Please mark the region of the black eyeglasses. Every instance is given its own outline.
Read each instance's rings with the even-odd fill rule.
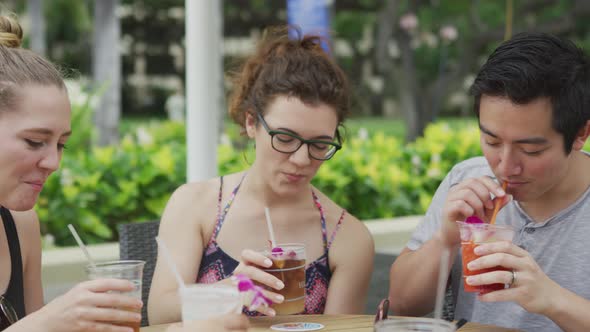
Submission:
[[[310,158],[318,160],[327,160],[333,157],[336,152],[342,148],[341,143],[341,139],[337,130],[336,133],[336,140],[339,142],[319,140],[312,139],[308,140],[304,139],[299,136],[289,132],[275,130],[271,130],[262,116],[260,112],[256,112],[259,120],[267,132],[271,137],[271,144],[274,150],[283,153],[294,153],[304,144],[306,144],[308,148],[308,153]]]
[[[5,297],[0,295],[0,331],[2,331],[10,326],[15,323],[19,319],[14,309]]]

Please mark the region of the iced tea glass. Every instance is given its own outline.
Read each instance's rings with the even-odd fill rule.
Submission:
[[[280,279],[284,283],[285,287],[278,291],[269,287],[263,286],[269,290],[275,292],[284,296],[284,302],[270,305],[275,311],[277,315],[285,315],[302,313],[305,308],[305,270],[306,258],[305,245],[297,243],[287,243],[283,244],[278,244],[277,247],[282,249],[282,252],[272,252],[268,249],[261,252],[272,261],[272,266],[262,270]]]
[[[485,243],[501,241],[512,241],[515,233],[514,229],[510,226],[485,223],[473,223],[457,222],[460,228],[461,246],[462,256],[463,278],[484,273],[495,271],[504,271],[508,270],[500,266],[477,270],[471,270],[467,269],[467,265],[472,261],[480,257],[474,253],[474,249],[479,245]],[[483,294],[498,290],[505,289],[505,284],[501,283],[473,286],[464,282],[464,292],[476,292]]]
[[[124,294],[140,300],[142,299],[142,279],[145,262],[138,260],[121,260],[117,261],[112,261],[101,263],[97,263],[95,266],[89,265],[85,269],[90,280],[109,278],[129,280],[134,285],[134,289],[132,291],[123,293]],[[126,323],[113,322],[114,325],[125,326],[133,328],[134,332],[139,332],[141,323],[139,320],[138,322]],[[141,314],[141,310],[134,308],[119,308],[121,309],[139,313]]]
[[[237,287],[229,285],[209,284],[193,284],[182,287],[178,290],[181,301],[182,322],[198,320],[203,320],[229,313],[241,313],[242,309],[242,304],[240,295],[238,291]]]
[[[391,318],[377,321],[374,326],[374,331],[379,332],[410,332],[414,331],[429,332],[452,332],[456,331],[456,326],[452,323],[445,320],[439,319],[413,317],[411,318]]]

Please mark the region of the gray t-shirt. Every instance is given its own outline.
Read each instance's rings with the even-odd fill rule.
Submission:
[[[543,222],[535,223],[514,200],[499,211],[496,223],[512,225],[516,231],[514,243],[528,251],[545,273],[554,281],[563,287],[586,299],[590,300],[590,237],[590,188],[588,188],[580,198],[570,206]],[[538,332],[562,331],[555,323],[545,316],[529,313],[516,303],[508,302],[484,303],[476,299],[476,293],[467,293],[463,291],[463,283],[461,263],[461,254],[460,249],[451,272],[451,285],[456,302],[455,319],[463,318],[475,322]],[[457,164],[446,177],[437,190],[423,221],[419,224],[407,246],[410,250],[417,250],[434,235],[441,225],[442,210],[449,188],[465,179],[486,175],[494,176],[484,157],[476,157]]]

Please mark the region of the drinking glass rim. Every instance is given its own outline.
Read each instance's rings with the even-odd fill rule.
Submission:
[[[463,221],[456,221],[457,224],[462,225],[468,225],[472,227],[485,228],[490,228],[490,226],[497,229],[506,230],[515,230],[515,227],[511,225],[500,224],[480,223],[467,223]]]
[[[289,242],[287,243],[277,243],[277,247],[285,248],[283,247],[291,248],[295,248],[294,251],[301,250],[305,250],[305,246],[306,247],[304,243],[299,243]],[[266,247],[264,248],[257,250],[260,252],[269,252],[268,247]]]
[[[423,317],[393,317],[379,320],[375,322],[375,332],[378,327],[393,326],[406,326],[416,324],[429,326],[433,326],[439,328],[445,328],[450,329],[447,331],[456,331],[456,325],[452,322],[447,321],[443,319],[439,319]]]
[[[226,295],[239,296],[239,291],[237,287],[238,286],[219,284],[194,283],[196,284],[190,284],[183,287],[179,287],[178,290],[179,294],[185,293],[186,294],[196,292],[203,290],[212,290],[216,292],[223,293],[221,294]]]
[[[96,263],[93,265],[89,264],[85,267],[88,272],[92,271],[96,271],[103,268],[108,267],[114,270],[121,270],[130,268],[134,268],[138,266],[143,266],[147,263],[142,260],[111,260],[113,261],[108,261]]]

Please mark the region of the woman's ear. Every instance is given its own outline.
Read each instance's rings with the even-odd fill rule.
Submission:
[[[253,138],[255,137],[256,129],[256,120],[252,113],[248,112],[246,114],[245,122],[245,126],[246,132],[249,138]]]
[[[581,150],[584,146],[587,140],[590,135],[590,120],[587,120],[585,124],[579,131],[576,136],[573,143],[572,149],[577,151]]]

